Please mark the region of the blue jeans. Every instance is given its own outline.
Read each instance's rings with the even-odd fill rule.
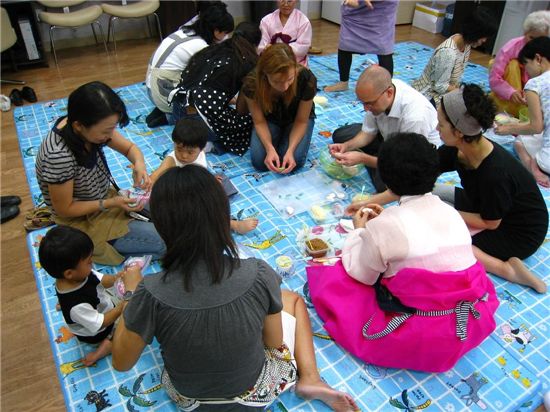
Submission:
[[[162,258],[165,253],[166,249],[164,242],[156,230],[153,223],[135,220],[131,220],[128,225],[129,231],[127,234],[122,237],[110,242],[115,249],[123,256],[129,256],[152,255],[154,259]]]
[[[289,142],[289,136],[294,124],[294,122],[283,128],[272,122],[268,122],[268,126],[272,139],[272,143],[276,150],[281,160],[282,160],[288,148]],[[265,148],[257,134],[255,127],[251,136],[250,152],[252,164],[257,170],[264,171],[269,170],[264,162],[265,158],[267,154]],[[294,154],[296,165],[295,169],[301,168],[305,163],[310,145],[312,135],[315,122],[314,118],[310,118],[307,125],[306,131],[304,136],[296,148]]]
[[[172,103],[172,107],[173,109],[170,121],[174,122],[170,124],[176,124],[178,120],[186,118],[191,119],[196,119],[204,121],[199,113],[195,112],[191,114],[188,114],[188,107],[185,107],[181,101],[182,100],[175,99]],[[207,140],[213,143],[216,147],[218,146],[222,147],[218,137],[210,127],[208,127],[208,135]]]

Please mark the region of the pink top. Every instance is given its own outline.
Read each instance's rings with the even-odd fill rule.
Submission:
[[[508,64],[512,59],[516,59],[524,45],[526,44],[524,35],[510,40],[500,49],[496,56],[489,75],[489,81],[491,90],[500,98],[506,100],[510,100],[511,96],[516,90],[503,78],[505,70]],[[522,83],[525,84],[529,79],[525,69],[522,72]]]
[[[265,48],[267,44],[279,43],[284,42],[288,44],[293,50],[296,56],[297,62],[307,67],[308,61],[307,54],[311,45],[312,33],[311,23],[305,14],[299,10],[294,9],[290,15],[285,25],[283,26],[280,19],[280,11],[277,10],[263,17],[260,24],[260,29],[262,33],[262,38],[258,47],[258,53],[261,54]],[[287,34],[290,38],[289,42],[284,41],[279,34]]]
[[[466,225],[457,211],[434,195],[427,194],[418,196],[402,196],[399,205],[386,208],[380,216],[368,222],[365,229],[356,229],[348,235],[342,250],[342,262],[349,275],[360,282],[370,285],[375,283],[380,273],[385,273],[385,277],[393,276],[403,268],[425,269],[434,272],[445,272],[465,270],[476,263],[471,244],[471,238]]]

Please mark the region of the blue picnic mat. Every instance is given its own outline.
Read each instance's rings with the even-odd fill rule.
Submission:
[[[354,56],[349,91],[331,94],[325,107],[316,107],[317,118],[308,160],[304,168],[288,177],[277,176],[272,173],[257,173],[251,166],[249,153],[242,158],[228,154],[220,156],[207,155],[210,170],[227,174],[240,192],[230,200],[234,217],[258,216],[260,223],[256,230],[246,235],[234,236],[244,255],[261,257],[275,267],[275,259],[282,254],[294,260],[295,274],[283,280],[284,286],[303,295],[308,303],[319,370],[323,379],[335,388],[349,392],[364,411],[408,411],[426,409],[452,412],[485,410],[524,411],[534,410],[542,401],[542,393],[549,390],[550,360],[549,299],[523,287],[493,277],[501,302],[497,315],[497,329],[488,339],[461,359],[448,373],[432,374],[376,367],[358,360],[339,347],[327,336],[313,307],[308,300],[303,242],[304,227],[327,240],[331,247],[330,253],[337,253],[345,236],[335,222],[317,226],[309,213],[287,213],[281,204],[320,204],[331,198],[347,204],[353,195],[362,191],[372,192],[373,188],[365,171],[350,180],[335,181],[326,177],[319,166],[319,154],[330,143],[329,132],[342,125],[361,121],[364,113],[353,92],[354,83],[359,75],[377,56]],[[38,243],[47,229],[28,234],[28,244],[48,333],[68,411],[177,411],[159,384],[162,362],[157,342],[147,347],[136,366],[128,372],[117,372],[111,366],[110,356],[101,360],[93,367],[85,368],[78,362],[92,347],[78,342],[68,334],[61,313],[56,310],[54,282],[40,267],[37,256]],[[14,113],[20,148],[33,200],[37,205],[42,199],[35,176],[34,162],[40,143],[58,117],[66,113],[66,99],[16,108]],[[152,109],[143,83],[116,89],[127,105],[132,123],[121,132],[140,147],[144,154],[149,171],[154,170],[171,149],[170,126],[150,130],[143,119]],[[395,77],[409,82],[420,74],[434,49],[412,42],[398,43],[395,48]],[[320,88],[338,79],[336,55],[310,57],[310,68],[317,75]],[[328,411],[322,403],[305,401],[289,391],[267,409],[273,411]],[[122,188],[131,186],[131,174],[126,159],[110,150],[105,151],[114,177]],[[549,256],[550,252],[547,239],[538,252],[525,261],[529,268],[550,283]],[[463,80],[487,87],[487,69],[468,63]],[[303,190],[303,183],[313,180],[319,185],[319,193]],[[441,176],[440,181],[452,184],[459,182],[457,175],[452,173]],[[511,138],[499,137],[498,141],[511,150]],[[98,267],[101,272],[115,273],[119,267]],[[157,261],[147,269],[146,274],[160,270]],[[550,203],[550,191],[542,190],[546,201]]]

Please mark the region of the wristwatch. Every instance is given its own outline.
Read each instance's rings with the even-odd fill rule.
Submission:
[[[99,199],[99,210],[102,212],[104,212],[108,210],[107,206],[106,208],[104,204],[104,199]]]
[[[128,290],[126,290],[122,296],[122,299],[125,301],[129,301],[132,297],[134,293],[134,291]]]

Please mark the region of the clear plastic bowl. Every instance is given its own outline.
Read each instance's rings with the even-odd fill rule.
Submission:
[[[343,166],[337,163],[335,159],[331,156],[329,150],[322,150],[319,156],[319,161],[322,169],[331,177],[340,180],[346,180],[351,178],[355,176],[360,173],[363,167],[361,164],[352,166]]]

